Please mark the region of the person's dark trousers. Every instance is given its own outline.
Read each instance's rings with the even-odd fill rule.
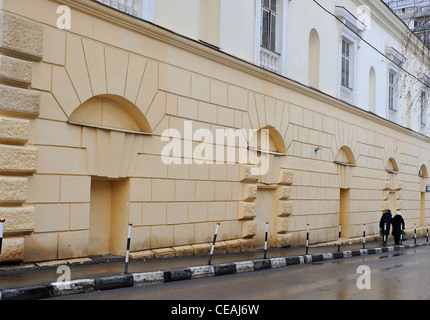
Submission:
[[[398,236],[394,236],[395,244],[398,245],[400,244],[400,235]]]

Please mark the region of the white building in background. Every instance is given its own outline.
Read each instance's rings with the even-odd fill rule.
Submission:
[[[323,92],[356,107],[363,109],[425,135],[429,135],[428,116],[428,97],[429,53],[422,43],[383,1],[355,0],[332,0],[328,1],[306,0],[154,0],[115,1],[103,0],[105,4],[119,6],[131,14],[195,40],[200,41],[221,51]],[[406,1],[394,1],[398,4]]]
[[[421,39],[428,48],[430,45],[430,0],[384,0],[384,1],[405,24],[413,31],[415,35]]]

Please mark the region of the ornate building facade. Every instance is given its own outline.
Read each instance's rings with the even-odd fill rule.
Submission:
[[[107,254],[124,255],[128,222],[133,222],[131,249],[133,258],[207,254],[218,221],[220,225],[217,246],[218,253],[254,250],[262,245],[266,221],[270,223],[270,245],[283,247],[304,244],[308,222],[311,227],[311,243],[335,241],[341,222],[343,239],[360,237],[364,223],[368,236],[378,236],[381,211],[401,209],[408,228],[415,224],[424,227],[428,221],[427,170],[430,158],[427,118],[427,89],[428,51],[419,51],[419,38],[404,44],[405,26],[381,1],[326,1],[323,6],[316,1],[251,0],[247,1],[221,0],[94,1],[90,0],[2,0],[0,18],[0,216],[6,218],[2,255],[3,261],[38,261],[71,259]]]

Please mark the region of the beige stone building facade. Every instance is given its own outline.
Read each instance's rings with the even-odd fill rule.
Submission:
[[[68,259],[107,254],[124,255],[128,222],[133,222],[131,249],[134,257],[208,254],[216,225],[220,221],[217,252],[246,251],[261,247],[266,220],[270,223],[270,246],[290,246],[304,244],[307,222],[311,228],[311,243],[336,241],[339,222],[345,239],[360,237],[365,223],[368,235],[379,235],[379,220],[383,209],[401,210],[409,229],[415,224],[422,229],[430,221],[429,202],[426,190],[430,150],[429,138],[303,85],[202,44],[93,1],[3,0],[0,17],[0,216],[6,218],[2,257],[4,261],[39,261]],[[236,161],[232,163],[200,163],[182,153],[177,164],[164,164],[161,153],[169,142],[162,138],[166,129],[176,129],[183,152],[187,145],[194,150],[203,143],[193,133],[204,128],[215,136],[216,129],[249,130],[267,129],[270,134],[270,152],[266,153],[269,164],[268,174],[255,174],[255,164]],[[57,27],[59,5],[69,5],[72,16],[72,28],[63,30]],[[209,146],[226,150],[224,145]],[[186,132],[191,123],[193,132]]]

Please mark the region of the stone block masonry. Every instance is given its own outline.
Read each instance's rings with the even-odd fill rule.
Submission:
[[[25,60],[40,61],[42,60],[43,52],[43,26],[28,19],[4,12],[0,13],[0,52]]]
[[[29,138],[30,120],[39,117],[41,97],[40,91],[29,89],[32,81],[32,69],[33,63],[38,63],[42,60],[43,52],[43,26],[28,19],[4,12],[0,12],[0,216],[5,218],[5,235],[2,248],[2,261],[14,261],[18,262],[24,260],[24,236],[33,232],[35,223],[35,207],[26,205],[28,177],[36,173],[38,153],[37,147],[27,145]]]
[[[0,12],[0,212],[7,220],[3,257],[11,261],[33,262],[107,254],[125,255],[125,229],[129,221],[133,223],[130,252],[134,256],[170,257],[208,254],[217,222],[222,223],[214,252],[240,252],[262,248],[265,222],[269,221],[269,246],[285,247],[305,244],[307,223],[311,225],[310,244],[336,241],[340,217],[346,239],[360,237],[364,222],[369,235],[379,234],[378,222],[383,208],[402,209],[407,227],[428,222],[429,214],[425,188],[428,184],[426,164],[430,156],[427,138],[336,99],[176,34],[93,1],[79,0],[2,1],[4,12]],[[269,138],[267,158],[269,171],[264,174],[249,156],[249,162],[240,161],[243,151],[250,155],[267,154],[249,145],[239,144],[246,132],[263,131],[267,129]],[[59,30],[55,24],[59,2],[68,5],[72,9],[73,30]],[[163,151],[174,139],[181,148],[171,150],[175,165],[166,165],[162,160]],[[238,145],[225,136],[223,144],[217,143],[216,132],[231,132]],[[216,149],[225,156],[222,163],[210,163]],[[167,129],[175,134],[166,141],[162,140]],[[258,268],[268,267],[263,263],[257,263]],[[181,273],[169,274],[173,279]]]

